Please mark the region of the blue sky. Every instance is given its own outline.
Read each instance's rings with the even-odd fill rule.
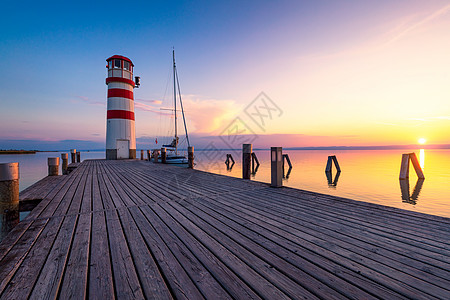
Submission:
[[[0,49],[4,69],[0,76],[0,140],[34,140],[38,141],[81,140],[103,144],[105,136],[106,111],[105,58],[115,54],[125,55],[135,63],[135,75],[141,76],[142,87],[135,91],[137,136],[150,139],[162,135],[159,109],[170,105],[170,94],[166,89],[171,60],[171,48],[175,46],[183,95],[186,100],[188,123],[193,135],[216,135],[263,90],[284,110],[283,117],[272,122],[262,134],[298,134],[312,137],[298,141],[298,146],[395,144],[396,137],[383,139],[381,124],[397,124],[397,133],[412,126],[420,127],[420,133],[436,143],[447,142],[441,133],[449,129],[448,88],[448,66],[449,16],[446,1],[405,1],[205,1],[149,2],[79,1],[75,2],[37,1],[9,2],[2,4],[4,13],[0,21]],[[432,77],[423,88],[429,96],[430,105],[426,108],[408,108],[405,115],[384,113],[406,105],[412,96],[404,91]],[[389,95],[395,95],[398,105],[391,109],[376,108],[373,103],[381,103],[386,106],[393,102]],[[412,144],[418,137],[411,131],[406,139],[398,143]],[[398,74],[387,81],[384,74]],[[151,100],[163,100],[162,105],[155,105]],[[361,131],[355,130],[355,123],[361,124]],[[406,78],[404,82],[397,82],[395,78]],[[428,56],[436,59],[427,61],[422,59]],[[367,138],[362,129],[372,133]],[[350,114],[339,119],[338,114]],[[380,85],[375,90],[373,83]]]

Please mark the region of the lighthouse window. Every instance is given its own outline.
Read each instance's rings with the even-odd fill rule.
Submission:
[[[121,68],[121,61],[116,59],[115,61],[114,59],[114,68]]]
[[[130,63],[126,61],[124,61],[124,69],[126,70],[130,70]]]

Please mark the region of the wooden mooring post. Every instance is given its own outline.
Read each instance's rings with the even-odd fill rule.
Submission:
[[[151,161],[151,151],[149,150],[145,151],[147,152],[147,160],[150,161]]]
[[[72,149],[70,150],[71,154],[71,163],[76,163],[76,149]]]
[[[283,170],[282,167],[283,162],[282,147],[271,147],[271,187],[282,187]]]
[[[77,163],[80,163],[81,161],[81,152],[77,152],[76,154],[77,158]]]
[[[188,168],[193,169],[194,167],[194,148],[195,147],[191,146],[189,147],[188,148]]]
[[[161,161],[162,163],[166,163],[167,155],[167,153],[166,148],[162,147],[161,150]]]
[[[413,151],[413,153],[402,154],[402,159],[400,173],[399,179],[405,179],[409,178],[409,162],[411,161],[412,164],[419,179],[425,179],[424,175],[416,155]]]
[[[61,154],[62,164],[62,173],[63,175],[67,175],[68,173],[67,168],[68,170],[68,153],[63,153]]]
[[[19,165],[18,161],[13,163],[4,163],[0,164],[0,233],[0,241],[19,221]]]
[[[59,157],[49,157],[48,160],[48,176],[58,176],[59,174]]]
[[[141,150],[140,153],[141,154],[140,159],[143,160],[144,160],[144,150]]]
[[[251,158],[252,148],[252,144],[243,144],[242,159],[242,178],[245,179],[250,179],[251,171]]]

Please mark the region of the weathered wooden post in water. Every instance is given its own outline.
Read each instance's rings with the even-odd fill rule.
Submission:
[[[58,176],[59,174],[59,157],[49,157],[48,160],[48,176]]]
[[[425,179],[423,172],[417,158],[416,154],[414,152],[412,153],[403,154],[402,157],[401,167],[399,179],[405,179],[409,178],[409,162],[411,161],[412,164],[419,179]]]
[[[0,164],[0,241],[19,221],[19,165],[18,161],[13,163],[4,163]]]
[[[67,175],[68,171],[67,173],[68,165],[68,153],[63,153],[61,154],[62,164],[62,173],[63,175]]]
[[[251,171],[251,158],[252,148],[252,144],[243,144],[242,161],[242,175],[243,179],[250,179]]]
[[[161,162],[165,164],[166,162],[167,155],[166,148],[162,147],[161,150]]]
[[[188,168],[193,169],[194,167],[194,148],[195,147],[191,146],[189,147],[188,148]]]
[[[282,147],[271,147],[271,187],[282,187],[283,167],[283,162]]]
[[[76,149],[72,149],[70,150],[71,154],[71,163],[76,163]]]
[[[342,172],[341,171],[339,164],[335,155],[331,155],[333,156],[328,156],[326,168],[325,172],[332,172],[332,164],[334,163],[335,166],[338,173]]]
[[[76,154],[77,158],[77,163],[80,163],[81,161],[81,152],[77,152]]]

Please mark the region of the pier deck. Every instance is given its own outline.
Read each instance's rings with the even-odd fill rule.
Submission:
[[[274,189],[265,184],[166,165],[134,160],[122,161],[89,160],[83,162],[69,175],[38,183],[20,196],[43,199],[24,221],[19,223],[0,245],[0,298],[5,299],[47,299],[51,298],[132,299],[152,298],[209,299],[235,298],[302,299],[330,299],[413,298],[417,299],[450,298],[450,219],[288,188]]]

